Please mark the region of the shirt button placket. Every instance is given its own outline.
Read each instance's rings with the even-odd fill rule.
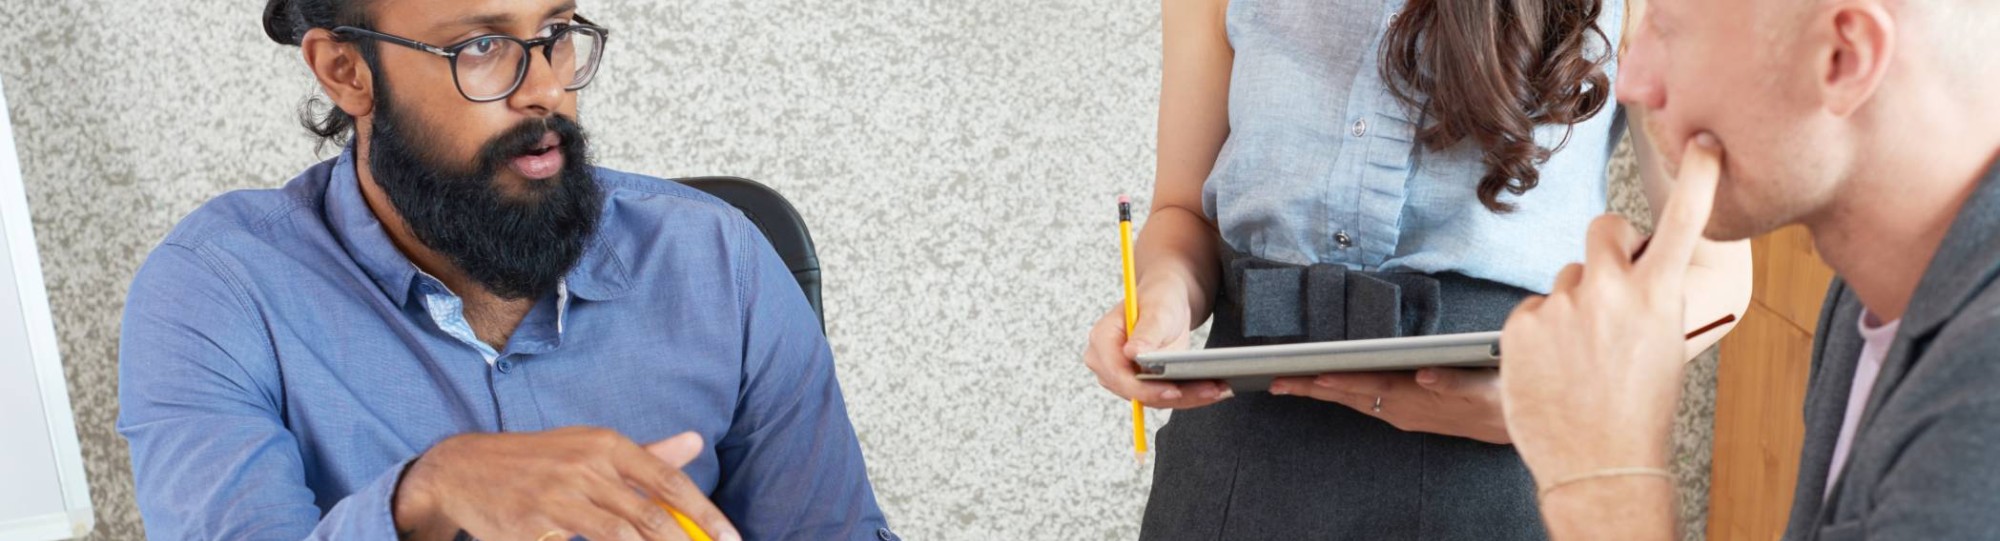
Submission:
[[[526,387],[529,381],[518,376],[518,363],[509,356],[503,356],[493,362],[492,392],[502,431],[535,431],[544,429],[536,407]]]

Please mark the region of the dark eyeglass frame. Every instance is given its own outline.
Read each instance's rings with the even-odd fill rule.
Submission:
[[[572,32],[586,31],[596,34],[596,45],[591,57],[593,65],[588,78],[581,81],[572,81],[565,87],[565,91],[575,91],[585,87],[594,80],[602,61],[603,50],[610,31],[580,16],[574,16],[572,23],[544,37],[524,40],[506,34],[490,34],[478,36],[450,45],[438,46],[402,37],[353,26],[341,26],[330,29],[336,36],[347,40],[365,38],[383,41],[443,57],[449,61],[455,87],[464,99],[477,103],[500,101],[508,98],[517,91],[525,79],[535,48],[540,46],[545,60],[553,63],[553,44]],[[517,66],[515,79],[507,89],[496,96],[487,98],[474,98],[465,91],[457,69],[460,51],[482,40],[501,39],[519,44],[524,52]]]

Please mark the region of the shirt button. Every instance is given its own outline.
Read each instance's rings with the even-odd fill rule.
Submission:
[[[513,363],[510,361],[503,360],[496,363],[497,370],[502,373],[509,373],[513,367]]]
[[[1365,119],[1360,119],[1355,122],[1352,128],[1352,133],[1354,137],[1363,137],[1367,132],[1368,126]]]
[[[1384,26],[1388,28],[1393,28],[1398,18],[1399,14],[1393,14],[1388,18],[1388,22]]]
[[[896,536],[893,532],[886,528],[879,528],[877,531],[877,538],[881,541],[900,541],[900,538]]]
[[[1343,249],[1353,247],[1353,242],[1351,237],[1346,231],[1340,231],[1335,234],[1335,240]]]

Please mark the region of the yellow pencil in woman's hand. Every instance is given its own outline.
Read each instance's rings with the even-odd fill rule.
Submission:
[[[1125,323],[1126,335],[1128,340],[1135,330],[1139,315],[1136,294],[1136,276],[1132,241],[1130,197],[1121,195],[1118,201],[1120,239],[1123,281]],[[1133,425],[1133,438],[1136,460],[1143,465],[1147,452],[1147,441],[1144,408],[1140,400],[1134,399],[1130,401],[1132,411]]]

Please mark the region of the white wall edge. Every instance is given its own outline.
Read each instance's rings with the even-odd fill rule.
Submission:
[[[18,270],[17,287],[25,318],[27,336],[55,457],[58,478],[63,490],[64,505],[69,514],[53,516],[62,536],[72,532],[70,514],[90,515],[92,511],[87,477],[74,424],[74,418],[47,295],[25,189],[26,177],[20,184],[0,183],[0,231],[6,235],[12,262],[23,263]],[[6,107],[4,80],[0,82],[0,141],[15,141],[10,116]],[[0,164],[19,164],[17,149],[12,145],[0,145]],[[9,525],[0,524],[0,531],[10,531]]]

